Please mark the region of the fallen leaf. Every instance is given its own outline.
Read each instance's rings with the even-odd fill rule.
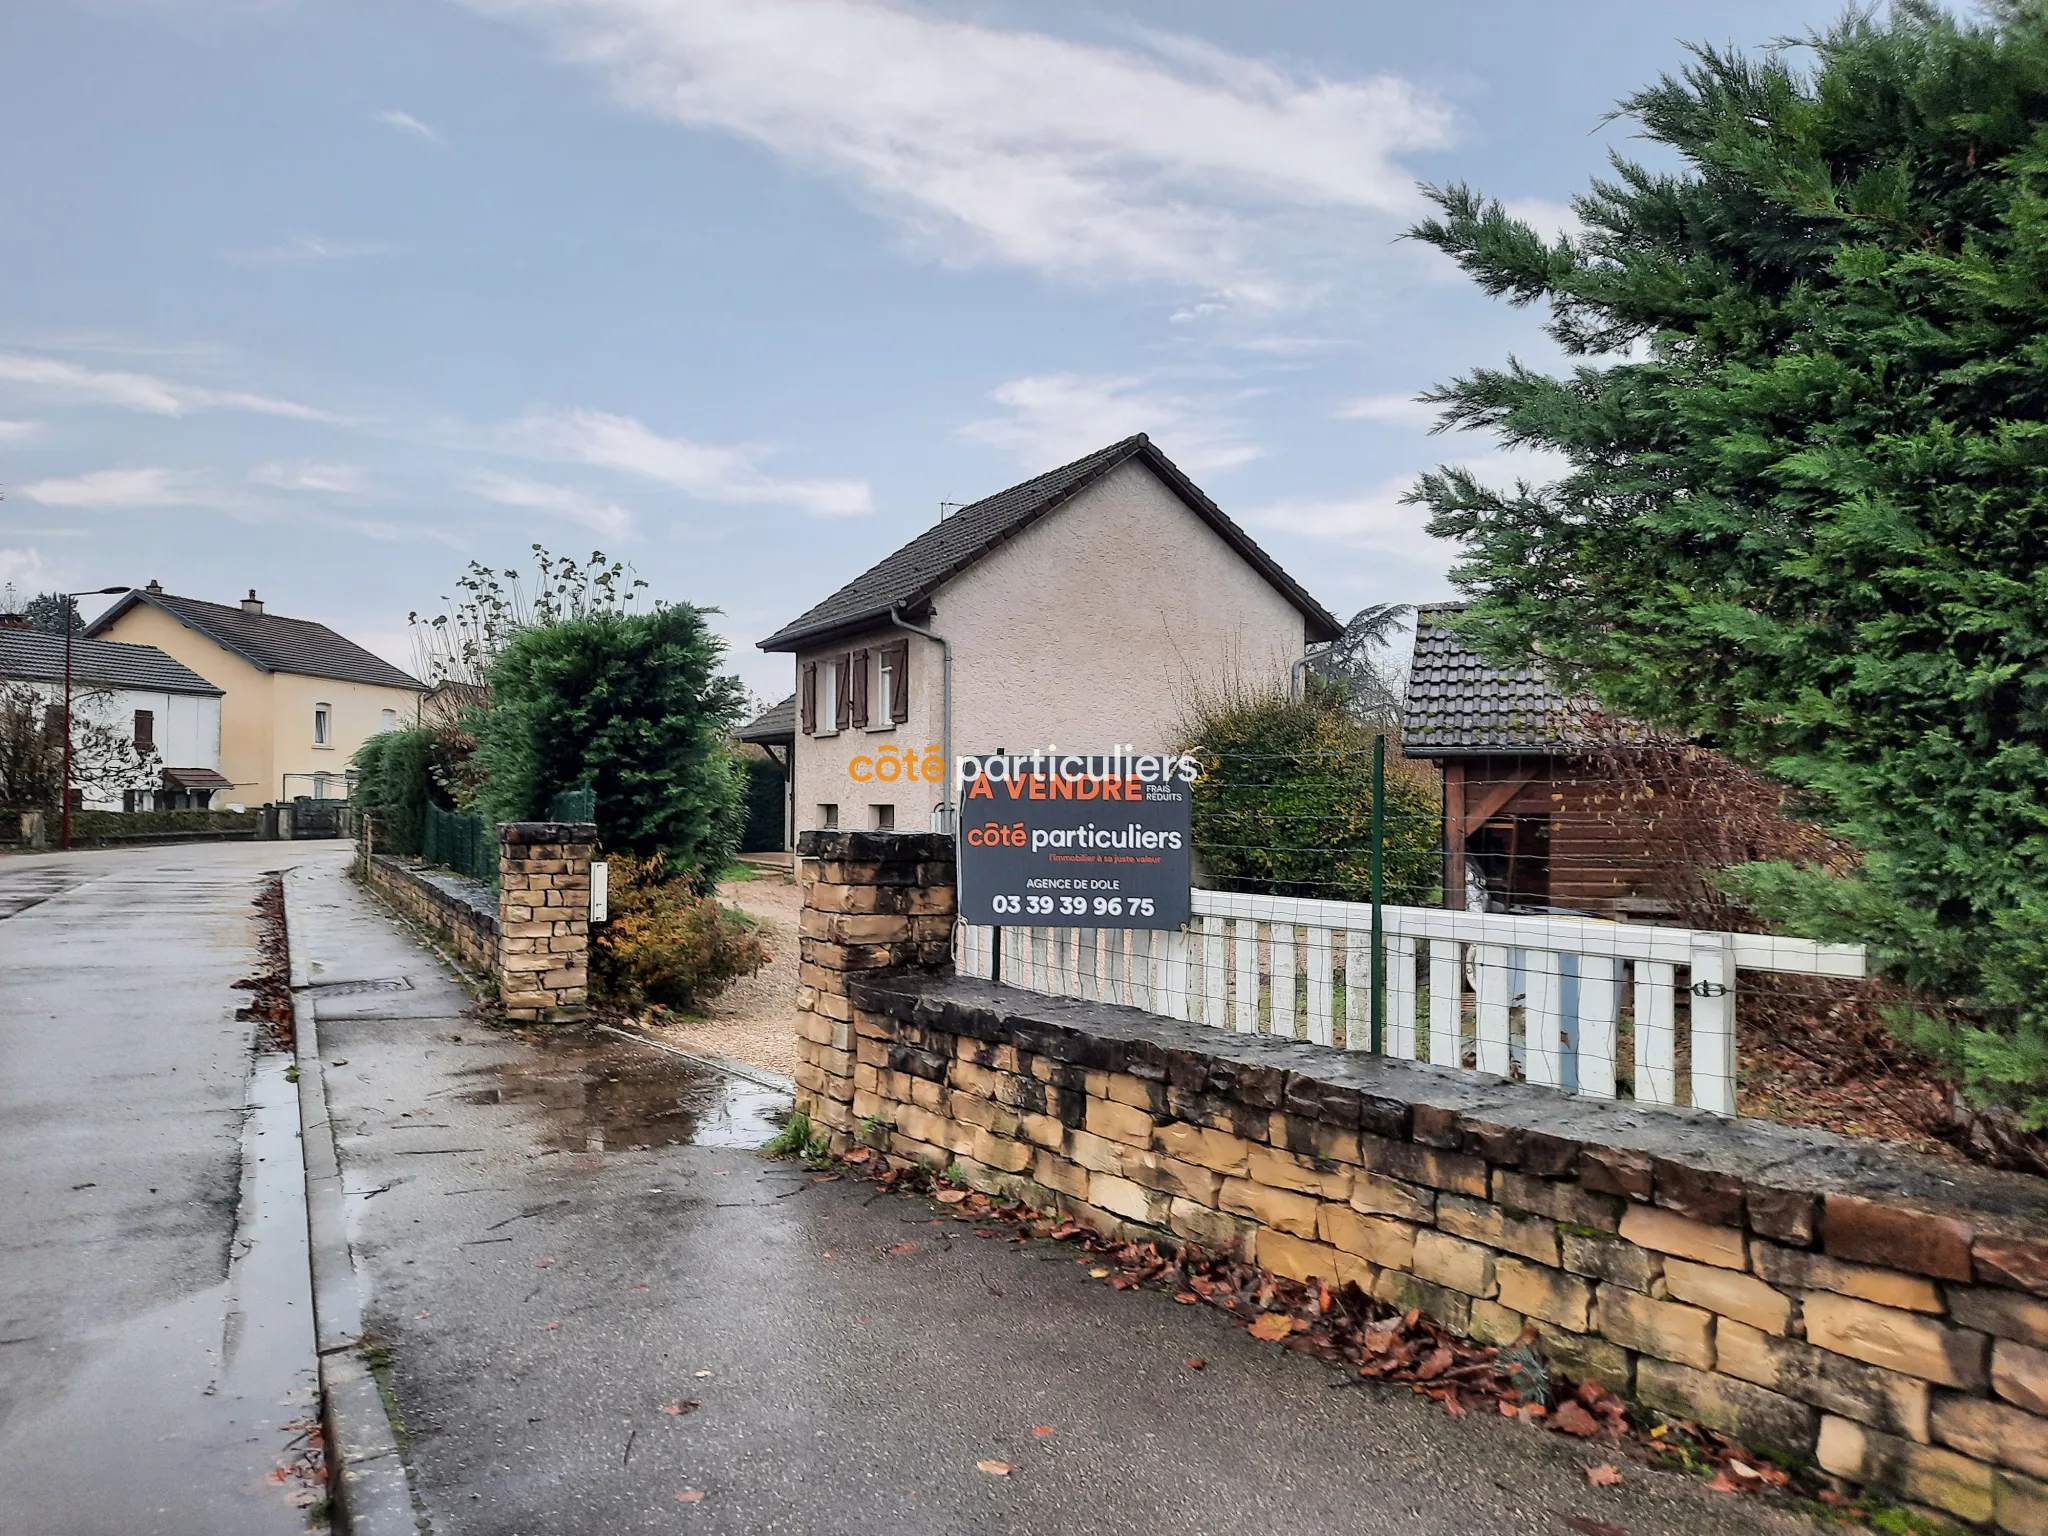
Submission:
[[[906,1241],[888,1247],[885,1252],[889,1254],[904,1254],[916,1251],[916,1243]]]
[[[546,1330],[558,1330],[562,1324],[558,1321],[550,1321],[544,1325]]]
[[[836,1256],[834,1250],[828,1250],[823,1251],[821,1256],[824,1258],[832,1258]]]
[[[847,1164],[857,1166],[867,1163],[873,1156],[872,1149],[861,1147],[849,1151],[843,1159]]]
[[[1031,1432],[1034,1437],[1043,1437],[1051,1435],[1055,1432],[1055,1427],[1051,1425],[1035,1425],[1031,1427]]]
[[[709,1378],[713,1376],[713,1372],[709,1369],[699,1369],[693,1374],[698,1378]]]
[[[676,1501],[687,1504],[700,1503],[706,1496],[702,1490],[694,1488],[686,1488],[676,1494]]]
[[[416,1314],[416,1320],[422,1320],[427,1319],[431,1314],[427,1312],[421,1312]]]
[[[1600,1427],[1598,1421],[1574,1400],[1566,1399],[1557,1409],[1550,1419],[1552,1429],[1561,1432],[1584,1438],[1597,1434]]]
[[[1628,1536],[1626,1528],[1618,1524],[1594,1520],[1586,1517],[1575,1516],[1567,1518],[1566,1523],[1569,1528],[1583,1536]]]
[[[673,1416],[678,1416],[694,1412],[702,1405],[698,1400],[682,1400],[661,1407],[661,1412]]]
[[[1099,1267],[1092,1267],[1089,1272],[1092,1278],[1103,1278],[1108,1276],[1111,1272],[1108,1268]]]
[[[1498,1404],[1499,1413],[1504,1417],[1514,1418],[1519,1415],[1520,1409],[1513,1403],[1502,1399]]]
[[[953,1189],[937,1191],[934,1198],[941,1203],[951,1206],[963,1203],[968,1197],[968,1191]]]
[[[1178,1303],[1184,1305],[1191,1305],[1198,1304],[1201,1299],[1194,1291],[1182,1291],[1175,1295],[1174,1300]]]
[[[1250,1325],[1248,1330],[1252,1336],[1267,1341],[1275,1342],[1286,1339],[1296,1330],[1296,1320],[1282,1313],[1269,1312],[1262,1315]]]
[[[557,1260],[550,1255],[539,1259],[535,1261],[535,1267],[545,1268],[554,1266]]]
[[[1714,1491],[1726,1493],[1737,1493],[1741,1491],[1737,1484],[1730,1480],[1725,1473],[1719,1473],[1706,1485],[1710,1491]]]
[[[1618,1485],[1622,1480],[1619,1470],[1611,1464],[1602,1464],[1586,1468],[1586,1477],[1589,1485],[1601,1487]]]
[[[977,1462],[977,1468],[986,1474],[998,1477],[1006,1477],[1014,1471],[1015,1467],[1011,1464],[995,1458],[985,1458]]]
[[[646,1283],[636,1283],[630,1288],[636,1291],[646,1291],[651,1287]]]
[[[869,1318],[862,1316],[856,1316],[853,1321],[858,1325],[867,1325],[869,1322]]]

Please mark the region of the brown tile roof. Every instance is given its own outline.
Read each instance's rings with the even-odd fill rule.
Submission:
[[[132,589],[86,629],[90,635],[101,632],[139,604],[156,607],[264,672],[281,672],[425,692],[424,684],[324,625],[314,622],[141,589]]]

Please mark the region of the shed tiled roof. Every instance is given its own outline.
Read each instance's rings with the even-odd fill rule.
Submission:
[[[145,604],[158,608],[261,670],[317,677],[423,692],[426,685],[320,623],[141,589],[132,589],[89,626],[86,633],[99,634],[136,606]]]
[[[73,635],[72,676],[78,683],[159,692],[219,696],[222,690],[154,646],[96,640]],[[64,636],[34,630],[0,628],[0,680],[60,683],[64,676]]]
[[[739,728],[735,735],[740,741],[769,745],[793,742],[796,732],[796,698],[794,694],[763,712],[756,719]]]
[[[930,528],[762,642],[764,651],[790,651],[806,643],[884,622],[893,609],[914,616],[943,584],[1126,462],[1141,460],[1303,614],[1311,641],[1331,640],[1343,627],[1141,433],[962,508]]]
[[[1444,620],[1465,610],[1462,603],[1418,607],[1413,656],[1407,679],[1404,707],[1403,750],[1408,756],[1437,757],[1516,752],[1551,754],[1590,744],[1580,723],[1588,702],[1567,697],[1556,688],[1539,665],[1500,668],[1470,649],[1447,626]]]

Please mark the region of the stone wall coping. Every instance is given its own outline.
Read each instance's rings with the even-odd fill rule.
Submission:
[[[953,837],[939,833],[884,833],[854,830],[809,830],[798,834],[797,852],[800,857],[838,862],[921,862],[952,858],[955,851]]]
[[[597,840],[597,826],[593,823],[535,822],[506,822],[497,824],[498,836],[502,844],[527,846],[548,844],[593,845]]]
[[[465,910],[477,921],[495,932],[499,925],[498,894],[481,882],[448,872],[415,865],[408,860],[388,854],[373,854],[372,858],[377,864],[408,882],[425,888],[432,897],[443,904]]]
[[[854,1006],[904,1022],[1017,1046],[1081,1068],[1131,1074],[1268,1112],[1277,1111],[1468,1154],[1544,1177],[1577,1176],[1582,1148],[1610,1149],[1640,1158],[1641,1198],[1711,1220],[1696,1207],[1719,1187],[1741,1225],[1741,1200],[1844,1196],[1956,1215],[1981,1236],[2014,1239],[2048,1257],[2048,1180],[1946,1162],[1893,1145],[1755,1120],[1725,1120],[1697,1111],[1598,1101],[1483,1075],[1170,1020],[1135,1008],[1033,994],[984,980],[893,971],[848,979]]]

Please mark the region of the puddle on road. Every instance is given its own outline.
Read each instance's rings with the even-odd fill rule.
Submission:
[[[536,1044],[526,1060],[477,1069],[471,1075],[487,1079],[490,1085],[456,1095],[468,1105],[527,1105],[540,1111],[542,1145],[568,1152],[640,1150],[679,1144],[755,1148],[778,1132],[791,1107],[788,1095],[703,1068],[685,1059],[624,1042],[575,1035]]]

